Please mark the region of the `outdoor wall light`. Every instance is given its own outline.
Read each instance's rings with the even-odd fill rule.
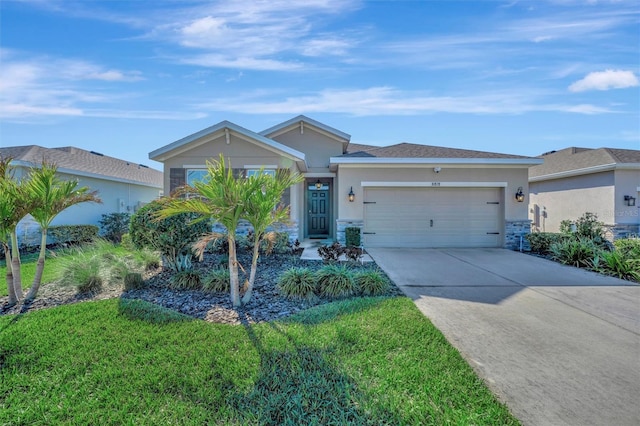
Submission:
[[[517,202],[523,202],[525,198],[525,196],[523,192],[523,188],[521,187],[519,187],[515,195],[515,198]]]
[[[315,184],[316,189],[319,190],[321,189],[323,185],[322,184],[320,180],[318,178]]]
[[[353,202],[355,199],[355,195],[353,191],[353,189],[351,186],[350,192],[348,194],[348,200],[349,202]]]
[[[624,200],[627,206],[635,206],[636,198],[629,195],[625,195],[624,198]]]

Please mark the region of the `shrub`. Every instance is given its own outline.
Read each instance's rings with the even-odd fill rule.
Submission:
[[[80,251],[72,257],[61,259],[62,267],[59,282],[64,285],[74,286],[79,293],[96,292],[100,290],[104,282],[104,277],[103,264],[101,259],[98,255],[84,251]]]
[[[142,264],[144,268],[144,270],[149,271],[156,269],[161,266],[161,259],[159,255],[155,252],[145,249],[134,252],[136,256]]]
[[[129,228],[130,218],[131,217],[129,213],[112,213],[108,214],[103,214],[99,223],[101,227],[101,233],[104,238],[115,243],[121,242],[123,234],[127,233]]]
[[[198,238],[210,230],[209,221],[205,220],[193,222],[198,219],[203,219],[200,215],[189,213],[179,214],[166,219],[156,220],[157,212],[163,208],[163,201],[157,200],[144,206],[132,216],[130,224],[130,234],[132,242],[137,249],[147,248],[161,253],[165,266],[174,271],[182,271],[191,269],[191,263],[193,255],[191,246]]]
[[[555,243],[560,243],[572,237],[559,233],[555,233],[538,232],[527,234],[525,237],[529,243],[532,251],[537,253],[546,254],[551,251],[551,245]]]
[[[62,225],[60,226],[53,226],[48,229],[48,234],[56,244],[70,244],[75,245],[95,241],[98,237],[98,227],[94,225]]]
[[[318,253],[321,257],[325,263],[337,262],[342,254],[344,253],[344,249],[339,242],[334,242],[331,246],[325,245],[318,248]]]
[[[197,290],[202,288],[202,281],[199,271],[189,270],[187,271],[181,271],[177,272],[171,277],[170,282],[170,287],[174,289],[183,290]]]
[[[602,251],[592,239],[582,237],[566,239],[561,242],[556,242],[551,245],[550,250],[554,259],[564,264],[572,265],[578,267],[591,267],[594,257]]]
[[[280,291],[285,297],[293,299],[311,299],[315,298],[316,283],[316,279],[313,272],[307,268],[298,268],[294,267],[289,269],[280,275],[277,286]]]
[[[624,256],[630,259],[640,259],[640,238],[626,238],[624,239],[615,240],[613,244],[616,250],[620,251]]]
[[[315,273],[320,293],[323,297],[336,298],[347,297],[355,293],[356,289],[353,274],[346,266],[332,265],[326,265]]]
[[[228,292],[230,288],[230,273],[228,269],[224,268],[216,268],[209,271],[203,279],[203,290],[211,292]]]
[[[359,247],[361,244],[361,231],[359,227],[346,227],[345,230],[345,242],[347,247]]]
[[[626,279],[640,281],[640,259],[636,258],[628,258],[620,251],[614,251],[612,252],[604,252],[600,253],[600,256],[604,262],[605,267],[605,271],[612,275],[622,279]]]
[[[266,236],[261,243],[261,249],[265,254],[269,254],[273,253],[278,254],[286,254],[291,252],[292,248],[289,239],[289,234],[286,232],[273,232]]]
[[[357,247],[351,246],[353,247],[345,247],[344,252],[346,259],[352,262],[358,262],[362,256],[363,255],[363,251],[358,247]]]
[[[597,215],[593,213],[587,212],[576,221],[576,234],[578,237],[582,237],[594,240],[597,242],[604,240],[604,224],[598,220]]]
[[[127,232],[121,236],[121,245],[129,250],[133,250],[134,248],[131,238],[130,234]]]
[[[131,290],[135,290],[143,288],[145,284],[141,274],[136,272],[132,272],[126,274],[124,278],[124,290],[126,291]]]
[[[359,294],[370,296],[380,295],[385,293],[389,288],[389,283],[385,276],[382,275],[379,271],[373,270],[367,270],[356,273],[354,278]]]

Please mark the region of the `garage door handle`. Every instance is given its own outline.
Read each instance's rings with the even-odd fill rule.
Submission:
[[[501,233],[497,232],[488,232],[485,234],[492,235],[498,235]]]
[[[430,227],[433,227],[434,221],[432,220],[430,220]]]
[[[372,235],[377,233],[374,232],[363,232],[363,234],[368,235]]]

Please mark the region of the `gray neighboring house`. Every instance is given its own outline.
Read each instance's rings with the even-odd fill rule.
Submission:
[[[562,220],[576,220],[586,212],[593,212],[609,227],[612,239],[640,234],[640,150],[605,148],[592,149],[586,148],[571,147],[542,154],[545,163],[529,168],[530,208],[530,216],[533,230],[544,232],[558,232]]]
[[[44,160],[57,165],[59,174],[62,179],[76,179],[80,186],[86,186],[97,192],[104,204],[88,203],[72,206],[58,215],[51,225],[97,225],[103,214],[118,212],[134,213],[138,208],[162,195],[163,176],[161,172],[146,166],[107,156],[94,151],[88,151],[73,147],[47,148],[35,145],[0,147],[0,156],[13,158],[11,164],[15,167],[17,179],[24,176],[31,167],[38,166]],[[39,227],[29,215],[18,224],[18,233],[20,244],[39,243],[38,235]]]
[[[206,162],[223,154],[238,174],[248,176],[262,168],[270,172],[280,168],[286,168],[304,175],[305,181],[291,188],[284,199],[291,209],[290,237],[302,240],[310,238],[344,240],[345,227],[361,227],[365,247],[502,247],[517,248],[522,234],[528,233],[530,229],[526,199],[528,191],[528,167],[542,163],[542,159],[513,155],[404,143],[383,147],[350,143],[350,135],[305,116],[301,115],[260,132],[254,132],[228,121],[224,121],[150,152],[149,157],[164,164],[164,190],[167,195],[180,185],[201,179],[205,173]],[[523,197],[514,197],[519,191]]]

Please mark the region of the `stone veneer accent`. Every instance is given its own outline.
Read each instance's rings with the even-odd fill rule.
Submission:
[[[610,241],[614,241],[618,239],[633,237],[640,237],[640,225],[636,224],[618,224],[616,225],[605,225],[606,232],[605,233],[605,237]]]
[[[345,229],[348,227],[357,227],[361,229],[361,233],[364,226],[364,220],[359,220],[339,219],[335,222],[337,222],[337,232],[336,239],[340,244],[345,245],[346,243]],[[362,234],[361,237],[362,239]]]
[[[520,240],[522,235],[522,250],[530,250],[529,244],[525,236],[531,232],[531,220],[516,220],[512,221],[505,221],[505,241],[504,248],[515,250],[520,250]]]

